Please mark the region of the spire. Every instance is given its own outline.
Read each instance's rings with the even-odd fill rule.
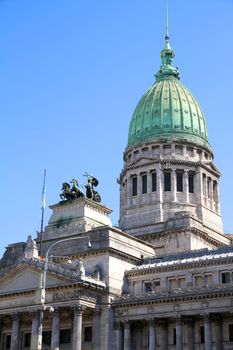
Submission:
[[[158,72],[155,76],[157,81],[168,79],[175,78],[179,79],[179,73],[178,68],[173,67],[172,62],[173,64],[173,58],[175,57],[175,53],[172,49],[170,45],[169,28],[168,7],[168,0],[166,0],[166,25],[165,44],[164,48],[161,52],[161,56],[162,64],[160,67],[160,69]]]
[[[168,0],[166,0],[166,30],[165,41],[165,45],[164,49],[169,49],[171,50],[169,38],[169,24],[168,9]]]

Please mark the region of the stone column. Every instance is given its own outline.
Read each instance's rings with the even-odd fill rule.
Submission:
[[[123,344],[123,331],[122,326],[120,322],[121,321],[117,321],[115,322],[114,323],[114,350],[122,350]]]
[[[156,334],[155,323],[154,319],[150,319],[152,320],[149,320],[149,350],[155,350],[156,348]]]
[[[167,322],[165,320],[163,321],[159,321],[159,349],[162,350],[167,350],[168,342],[168,336],[167,332],[168,328]]]
[[[176,175],[177,177],[176,170],[174,169],[172,169],[171,176],[171,191],[172,201],[175,202],[177,201],[177,179]]]
[[[156,168],[157,178],[157,189],[159,205],[160,208],[159,209],[160,213],[159,214],[160,218],[158,219],[161,221],[163,221],[163,174],[160,163]]]
[[[188,170],[184,170],[184,201],[185,203],[189,203],[189,190],[188,175]]]
[[[94,346],[94,350],[100,350],[100,314],[101,314],[100,310],[96,310],[95,312],[94,319],[94,325],[93,329],[94,335],[93,333]]]
[[[18,314],[14,314],[13,316],[12,314],[12,326],[11,337],[11,341],[10,350],[17,350],[19,349],[19,345],[20,329],[20,318]]]
[[[210,179],[210,184],[209,182],[210,190],[210,206],[213,211],[214,206],[213,199],[214,201],[213,194],[213,181],[214,180]]]
[[[187,326],[187,350],[194,350],[194,320],[192,318],[188,318],[186,322]]]
[[[215,329],[216,345],[216,350],[223,350],[223,341],[222,337],[223,333],[222,324],[222,319],[220,315],[216,315],[214,319],[215,325]]]
[[[42,348],[42,338],[39,334],[39,328],[42,327],[43,316],[43,312],[39,312],[41,311],[39,310],[33,313],[32,325],[31,334],[31,341],[30,350],[41,350]]]
[[[3,320],[0,316],[0,350],[2,347],[2,332],[3,324]]]
[[[204,316],[204,327],[205,343],[205,350],[212,350],[212,339],[211,322],[210,317],[208,314]]]
[[[128,320],[124,321],[124,350],[131,350],[131,345],[130,328],[130,324]]]
[[[51,350],[58,350],[60,349],[59,345],[60,331],[60,314],[59,309],[56,309],[54,312],[53,316],[52,327],[52,331],[51,346]]]
[[[72,346],[72,350],[81,350],[82,344],[82,317],[84,310],[85,309],[81,306],[78,306],[74,308],[74,312],[73,327],[73,333]]]
[[[182,320],[181,316],[177,316],[176,321],[176,350],[183,350],[183,339],[182,324]]]
[[[204,205],[203,201],[204,195],[203,190],[204,192],[203,188],[203,184],[202,177],[203,177],[200,167],[199,168],[197,174],[196,172],[195,181],[195,185],[194,185],[197,190],[196,189],[197,199],[198,204]]]
[[[219,215],[220,213],[220,193],[219,188],[219,184],[217,181],[216,186],[216,209],[218,213]]]

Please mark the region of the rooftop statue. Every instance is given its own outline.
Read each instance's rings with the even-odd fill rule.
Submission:
[[[79,187],[78,181],[75,179],[73,179],[69,182],[72,184],[72,188],[69,183],[65,182],[62,185],[62,190],[61,188],[62,194],[61,192],[60,197],[62,200],[66,200],[68,201],[84,197],[84,193],[82,191]],[[98,184],[99,183],[97,179],[93,176],[85,172],[84,176],[86,176],[88,180],[88,182],[85,186],[86,190],[86,198],[90,199],[97,202],[101,202],[101,198],[98,192],[94,189]]]
[[[101,202],[101,198],[98,192],[94,190],[93,186],[94,187],[98,186],[99,181],[93,176],[87,173],[85,173],[84,176],[86,176],[88,180],[88,182],[86,186],[85,184],[86,192],[86,196],[87,198],[97,202]]]
[[[73,184],[72,189],[68,182],[64,182],[62,186],[62,193],[60,194],[60,198],[64,200],[70,200],[77,199],[81,197],[84,197],[84,195],[80,188],[79,189],[78,181],[75,179],[73,179],[69,182]]]

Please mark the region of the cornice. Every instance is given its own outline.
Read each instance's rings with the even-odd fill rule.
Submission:
[[[128,276],[149,275],[153,273],[162,273],[166,272],[183,270],[199,268],[209,266],[214,266],[228,264],[232,264],[233,262],[233,257],[228,257],[224,258],[220,257],[221,258],[210,260],[203,260],[199,262],[194,262],[182,263],[174,265],[153,267],[146,267],[142,269],[136,270],[130,270],[126,272],[127,277]]]
[[[168,291],[149,293],[138,296],[134,296],[128,295],[115,300],[112,304],[114,308],[119,308],[123,307],[123,308],[139,306],[147,305],[172,303],[176,302],[197,301],[205,299],[213,299],[218,298],[233,297],[233,285],[226,287],[208,287],[200,289],[189,288],[180,290]]]

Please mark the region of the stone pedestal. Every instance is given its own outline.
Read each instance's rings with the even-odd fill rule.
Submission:
[[[112,226],[111,221],[108,215],[113,211],[106,207],[101,204],[89,199],[85,198],[75,199],[77,200],[67,201],[61,201],[60,203],[50,206],[53,212],[49,220],[48,226],[46,226],[45,231],[43,235],[43,240],[58,238],[63,236],[65,232],[70,234],[75,233],[73,234],[83,233],[91,230],[94,228],[104,226]]]

